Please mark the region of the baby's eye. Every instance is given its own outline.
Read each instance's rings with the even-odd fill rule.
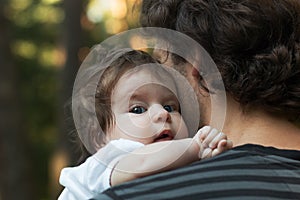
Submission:
[[[140,114],[146,112],[146,109],[144,107],[140,106],[135,106],[137,107],[134,107],[128,111],[135,114]]]
[[[166,106],[163,106],[165,110],[169,112],[173,112],[175,110],[174,106],[168,105],[164,105]]]

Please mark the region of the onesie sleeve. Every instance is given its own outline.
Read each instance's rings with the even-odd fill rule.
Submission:
[[[64,186],[65,188],[61,194],[58,199],[60,200],[91,199],[97,199],[98,195],[105,190],[110,187],[110,178],[112,170],[115,165],[120,159],[123,156],[131,152],[140,147],[145,146],[141,143],[124,139],[118,139],[110,142],[96,153],[87,159],[85,162],[78,166],[65,168],[61,171],[60,180],[60,184]]]

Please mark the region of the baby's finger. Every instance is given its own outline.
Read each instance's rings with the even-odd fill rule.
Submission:
[[[198,131],[199,135],[198,134],[199,139],[203,141],[207,136],[209,133],[211,129],[211,127],[209,126],[205,126],[203,127]]]
[[[208,148],[207,148],[205,149],[204,150],[204,151],[199,153],[199,158],[203,159],[212,157],[212,149]]]
[[[218,144],[217,148],[215,148],[212,152],[212,156],[215,156],[228,150],[232,148],[233,146],[233,145],[232,141],[223,139],[224,140],[221,140]]]
[[[217,148],[218,145],[220,141],[227,139],[227,137],[224,133],[220,132],[221,133],[217,133],[219,134],[215,136],[217,137],[213,138],[213,140],[209,143],[209,147],[213,149],[216,148]]]
[[[220,150],[224,150],[222,151],[226,150],[224,151],[231,149],[233,146],[233,142],[230,140],[225,140],[227,141],[226,145],[224,145],[220,146]]]
[[[222,152],[218,151],[220,150],[216,148],[216,150],[215,148],[212,152],[212,157],[213,157],[220,154]]]
[[[213,130],[212,128],[206,137],[203,141],[203,143],[207,144],[208,146],[212,141],[219,133],[219,131],[217,129],[213,128]]]
[[[203,140],[205,139],[210,131],[211,127],[207,126],[202,127],[204,128],[199,129],[195,136],[194,137],[194,138],[199,145],[202,145]]]

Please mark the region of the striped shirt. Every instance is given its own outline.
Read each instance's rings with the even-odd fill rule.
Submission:
[[[276,199],[280,200],[285,199],[300,199],[300,151],[286,150],[281,150],[269,147],[248,144],[237,147],[213,158],[196,162],[190,165],[174,170],[134,180],[109,189],[105,191],[100,199],[133,200],[157,200],[167,199],[178,200],[218,199],[222,200],[227,199],[233,200],[248,199]]]

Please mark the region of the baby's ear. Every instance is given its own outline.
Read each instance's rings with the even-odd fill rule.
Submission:
[[[194,80],[194,81],[198,83],[198,87],[200,84],[203,88],[204,85],[205,87],[207,86],[203,78],[198,70],[199,69],[197,69],[194,67],[192,67],[191,72],[190,72]]]

